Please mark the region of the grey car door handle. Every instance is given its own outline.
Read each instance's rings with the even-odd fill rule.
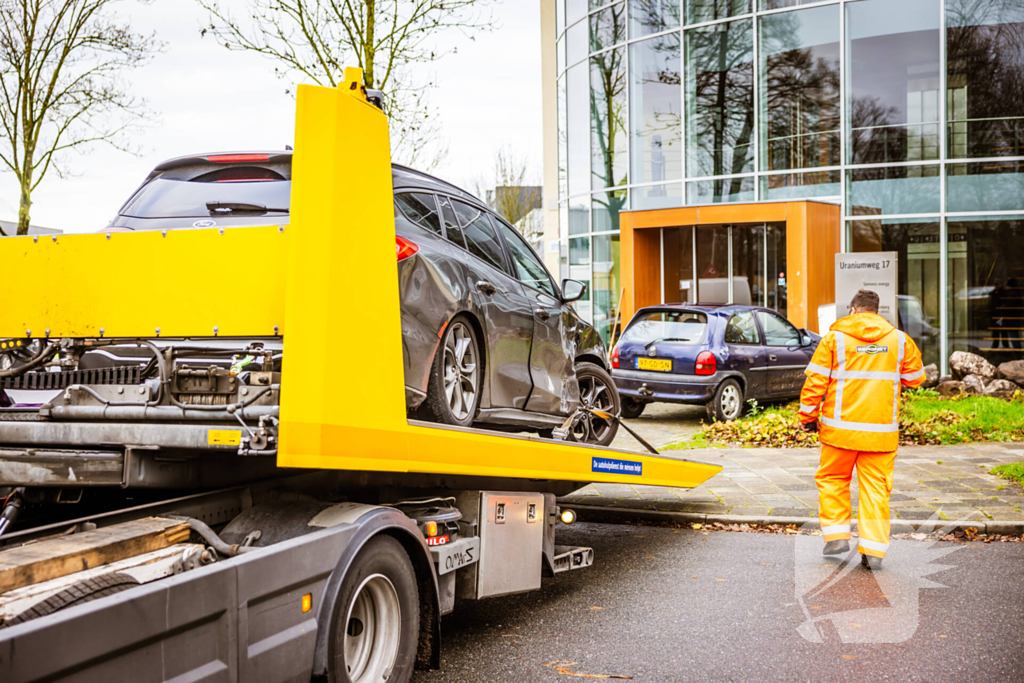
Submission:
[[[486,280],[476,282],[476,287],[482,292],[488,295],[494,294],[496,291],[496,287]]]
[[[769,356],[769,360],[773,361],[777,360],[777,356],[774,354],[770,354]]]
[[[548,320],[551,316],[550,312],[544,309],[537,309],[536,312],[537,317],[544,321]]]

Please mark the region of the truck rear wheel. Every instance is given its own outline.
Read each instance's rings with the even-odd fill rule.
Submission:
[[[388,536],[376,536],[360,550],[342,583],[336,609],[332,621],[330,645],[330,680],[334,683],[407,683],[411,678],[415,664],[419,629],[419,598],[415,572],[409,557],[398,541]]]

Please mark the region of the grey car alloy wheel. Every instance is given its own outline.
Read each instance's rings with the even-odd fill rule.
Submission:
[[[615,415],[616,408],[612,394],[614,390],[597,376],[589,373],[581,373],[578,378],[582,408],[595,409],[610,413]],[[613,423],[590,413],[585,413],[573,428],[573,437],[576,442],[606,444],[610,432],[613,428]]]
[[[477,352],[472,340],[471,333],[463,322],[454,322],[451,327],[445,341],[443,365],[443,379],[444,391],[452,416],[461,421],[465,420],[475,408],[478,384],[477,379],[478,371]]]

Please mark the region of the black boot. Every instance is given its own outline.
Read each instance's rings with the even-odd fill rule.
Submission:
[[[846,539],[838,539],[840,540],[827,541],[824,546],[823,555],[830,556],[848,553],[850,549],[849,541]]]
[[[881,569],[882,563],[882,558],[879,557],[862,554],[861,564],[870,571],[877,571]]]

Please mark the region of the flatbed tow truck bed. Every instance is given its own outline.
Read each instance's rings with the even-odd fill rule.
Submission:
[[[9,490],[3,514],[10,518],[24,502],[34,511],[4,533],[0,519],[0,681],[409,681],[413,669],[439,666],[440,621],[460,599],[480,599],[538,589],[543,578],[591,565],[592,549],[557,545],[558,496],[592,481],[694,487],[721,470],[719,466],[627,451],[417,422],[406,419],[394,251],[387,121],[365,98],[355,70],[338,89],[299,86],[290,226],[6,239],[0,242],[0,258],[14,275],[31,273],[34,287],[0,311],[0,338],[36,349],[33,363],[61,361],[60,373],[21,373],[19,388],[47,386],[53,395],[41,405],[0,409],[0,490]],[[71,366],[88,353],[147,348],[152,363],[141,371],[93,371]],[[324,366],[340,362],[374,363],[375,379],[352,388],[333,384]],[[99,275],[144,263],[146,275],[116,291]],[[371,358],[351,334],[353,319],[377,331]],[[244,374],[225,370],[225,359],[244,354],[255,361]],[[209,271],[231,285],[210,286]]]

